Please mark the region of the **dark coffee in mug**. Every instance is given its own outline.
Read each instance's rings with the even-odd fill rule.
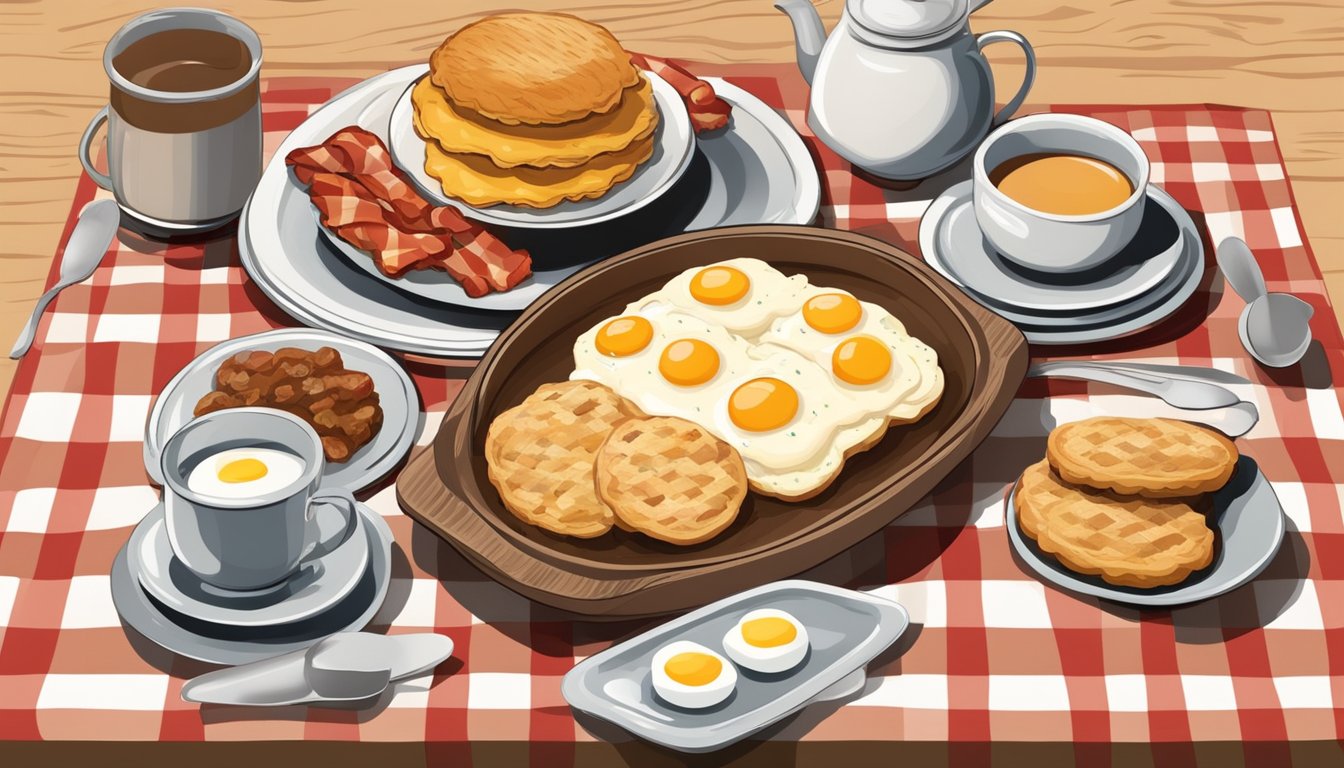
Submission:
[[[259,76],[263,49],[255,32],[236,19],[207,9],[173,8],[148,13],[129,22],[109,41],[103,62],[110,81],[109,105],[93,120],[81,140],[81,160],[94,182],[112,191],[124,212],[154,230],[172,235],[213,230],[237,217],[260,176],[262,147]],[[107,174],[98,171],[91,156],[94,132],[102,121],[107,121]]]
[[[251,67],[252,59],[246,45],[239,39],[216,30],[179,28],[153,33],[131,44],[112,59],[113,67],[132,83],[147,89],[164,92],[196,92],[225,87],[244,77]]]

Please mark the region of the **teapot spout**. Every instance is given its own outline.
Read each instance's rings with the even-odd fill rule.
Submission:
[[[778,0],[774,6],[789,16],[794,30],[797,62],[805,81],[811,84],[816,67],[825,39],[825,29],[819,13],[808,0]]]

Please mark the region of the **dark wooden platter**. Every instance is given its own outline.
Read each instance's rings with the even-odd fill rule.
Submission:
[[[397,481],[398,499],[406,513],[440,535],[489,576],[533,600],[582,615],[611,618],[657,615],[684,610],[763,583],[795,575],[847,549],[882,528],[920,500],[988,435],[1007,407],[1026,373],[1027,342],[1015,327],[971,300],[915,257],[887,243],[863,235],[808,227],[766,225],[717,229],[665,239],[611,258],[573,276],[536,301],[491,347],[448,412],[433,443],[412,459]],[[596,539],[568,539],[522,523],[503,507],[486,474],[482,445],[494,416],[517,404],[542,383],[565,380],[572,369],[575,337],[685,269],[739,256],[759,257],[786,274],[805,273],[814,284],[842,289],[889,309],[918,337],[937,351],[947,384],[940,403],[918,423],[892,428],[875,448],[849,459],[841,476],[821,495],[794,505],[751,494],[735,524],[711,542],[681,548],[617,530]]]

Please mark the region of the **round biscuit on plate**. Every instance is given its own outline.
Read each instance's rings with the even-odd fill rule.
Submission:
[[[603,27],[567,14],[521,12],[492,15],[467,25],[445,40],[430,57],[431,78],[455,103],[505,124],[558,124],[609,111],[620,101],[625,88],[637,84],[640,74],[619,42]]]
[[[672,417],[654,417],[629,420],[614,429],[599,453],[596,464],[597,491],[601,499],[614,510],[619,526],[672,544],[687,545],[705,542],[729,527],[736,518],[749,488],[741,456],[730,446],[692,422]]]
[[[1055,472],[1067,482],[1118,493],[1156,498],[1178,498],[1216,491],[1228,482],[1235,470],[1240,455],[1232,441],[1214,430],[1177,420],[1160,418],[1136,418],[1101,416],[1061,425],[1049,434],[1046,456]]]
[[[487,433],[485,452],[489,479],[499,493],[505,507],[522,521],[559,534],[581,538],[597,537],[612,528],[614,517],[612,510],[596,496],[593,465],[597,453],[615,426],[643,414],[631,403],[600,384],[589,382],[568,381],[542,385],[519,405],[496,416]]]
[[[1213,561],[1214,535],[1203,513],[1184,500],[1158,500],[1079,488],[1062,481],[1052,470],[1049,461],[1043,460],[1027,468],[1019,480],[1013,498],[1021,530],[1044,551],[1055,556],[1063,565],[1076,572],[1098,576],[1109,584],[1141,588],[1178,584]]]

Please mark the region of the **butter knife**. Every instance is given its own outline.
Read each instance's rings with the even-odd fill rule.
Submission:
[[[204,674],[184,684],[181,694],[184,701],[246,706],[278,706],[359,701],[381,695],[391,683],[427,674],[450,656],[453,649],[452,639],[432,632],[390,636],[361,632],[346,632],[327,637],[308,648],[261,661]]]

